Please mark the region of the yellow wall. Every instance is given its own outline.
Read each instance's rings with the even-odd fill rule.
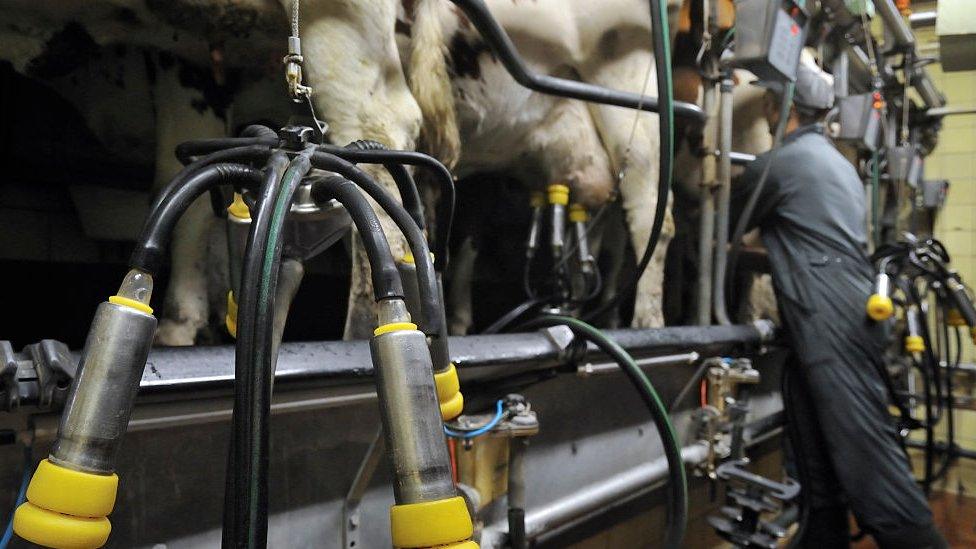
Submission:
[[[976,115],[957,115],[946,117],[936,150],[926,161],[926,176],[930,178],[944,178],[951,181],[947,204],[936,220],[935,236],[943,241],[952,257],[954,266],[971,286],[976,283],[976,208],[976,135]],[[976,106],[976,71],[942,73],[938,65],[934,65],[930,72],[937,86],[946,94],[949,107]],[[974,347],[970,341],[963,359],[971,362],[975,360]]]
[[[935,237],[943,241],[952,257],[954,266],[969,285],[976,287],[976,114],[946,116],[936,150],[926,159],[925,172],[927,178],[945,178],[951,183],[947,204],[936,220]],[[936,63],[927,67],[936,86],[947,96],[948,107],[976,107],[976,71],[942,72],[940,64]],[[940,487],[952,491],[972,492],[976,487],[976,462],[963,459],[949,477]],[[976,449],[976,411],[961,410],[955,413],[957,428],[957,443],[966,449]],[[938,51],[934,29],[916,29],[922,55],[935,55]],[[976,347],[966,338],[963,362],[976,362]],[[912,2],[916,11],[934,10],[934,3]],[[965,394],[974,396],[973,386],[963,383],[962,389],[955,391],[957,395]],[[916,472],[921,472],[921,461],[915,453]],[[944,429],[936,437],[944,441]]]

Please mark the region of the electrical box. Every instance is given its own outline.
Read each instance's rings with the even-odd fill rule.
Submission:
[[[762,80],[795,81],[800,52],[805,42],[805,25],[809,15],[805,0],[738,0],[736,5],[734,57],[731,62],[732,66],[743,68],[752,72]]]
[[[943,71],[963,71],[976,69],[976,16],[973,11],[974,5],[973,0],[940,0],[937,5],[936,32],[939,38],[939,57],[941,65]]]
[[[906,184],[913,188],[917,188],[920,182],[922,175],[922,159],[913,146],[909,145],[893,147],[887,149],[887,168],[888,174],[893,181]]]
[[[837,99],[839,130],[836,139],[851,143],[863,150],[874,151],[878,145],[880,134],[881,109],[883,105],[882,96],[877,92],[841,97]]]
[[[942,179],[936,180],[924,180],[921,185],[922,193],[922,203],[924,208],[932,210],[937,210],[942,208],[945,204],[949,187],[949,181]]]

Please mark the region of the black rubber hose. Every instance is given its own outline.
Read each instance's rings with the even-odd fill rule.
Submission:
[[[342,203],[348,212],[361,236],[371,268],[374,298],[377,302],[383,299],[403,296],[402,283],[385,234],[377,216],[355,184],[340,176],[326,176],[313,181],[311,195],[316,202],[323,202],[333,198]]]
[[[649,410],[659,434],[668,464],[668,507],[667,530],[664,546],[669,549],[681,548],[688,520],[688,500],[687,483],[680,445],[667,411],[659,396],[650,381],[631,356],[624,349],[593,326],[574,318],[558,316],[544,316],[528,322],[526,327],[568,326],[575,336],[591,342],[616,362],[632,383]]]
[[[494,322],[481,333],[484,334],[494,334],[502,332],[506,328],[525,313],[534,308],[545,303],[546,299],[534,298],[530,299],[518,305]]]
[[[273,147],[279,145],[279,139],[276,137],[242,137],[240,138],[212,138],[187,141],[178,145],[175,150],[175,154],[178,160],[184,164],[189,164],[194,157],[205,155],[223,150],[253,145],[262,145],[266,147]]]
[[[394,150],[363,150],[326,144],[318,146],[319,151],[332,154],[353,163],[373,163],[383,165],[389,171],[393,165],[411,165],[428,169],[434,176],[434,180],[439,187],[440,193],[436,214],[438,228],[434,239],[435,267],[438,272],[444,272],[449,262],[449,249],[450,235],[453,223],[456,194],[453,177],[448,169],[435,158],[419,152]],[[254,137],[202,139],[183,143],[177,147],[176,154],[182,163],[188,164],[194,157],[219,151],[251,145],[260,145],[266,148],[278,145],[279,139],[273,135]],[[391,171],[391,176],[397,181],[397,175]],[[402,196],[404,187],[398,182]],[[412,215],[416,221],[417,217],[415,211]],[[420,223],[422,229],[425,223]],[[418,196],[417,203],[421,204]]]
[[[254,309],[243,309],[244,314],[252,313],[254,318],[251,360],[251,374],[236,382],[250,385],[251,408],[246,410],[251,425],[249,450],[245,467],[238,461],[241,477],[247,479],[243,490],[239,492],[243,500],[238,502],[238,509],[247,512],[237,518],[249,527],[237,531],[236,547],[263,549],[267,546],[269,485],[270,411],[274,373],[274,299],[278,281],[283,245],[283,227],[297,188],[311,167],[309,158],[314,148],[310,147],[293,158],[281,179],[272,206],[265,247],[256,251],[261,254],[260,271],[256,274],[257,300],[247,305]],[[241,279],[255,281],[254,273],[250,273]]]
[[[418,325],[423,332],[435,340],[430,344],[435,368],[438,372],[449,366],[450,356],[443,356],[447,351],[446,344],[447,332],[441,311],[442,307],[436,273],[424,235],[399,203],[377,182],[365,172],[346,160],[320,150],[311,156],[311,162],[316,168],[338,173],[358,186],[376,202],[386,212],[401,231],[414,257],[417,276],[421,310]],[[394,276],[399,281],[399,272],[393,264],[392,271],[384,276]],[[374,267],[373,276],[377,275]]]
[[[245,138],[272,138],[277,139],[278,137],[277,132],[266,126],[259,124],[253,124],[244,128],[240,133],[240,137]]]
[[[449,259],[449,246],[454,214],[456,192],[453,177],[448,169],[436,159],[426,154],[410,151],[390,150],[386,151],[349,149],[332,145],[320,145],[318,151],[329,153],[352,163],[401,164],[425,168],[431,172],[440,191],[440,195],[436,211],[437,230],[434,238],[433,250],[435,254],[434,264],[436,272],[445,272]]]
[[[954,364],[951,351],[949,326],[946,320],[948,313],[949,305],[946,299],[940,297],[941,318],[940,327],[940,362],[937,366],[941,368],[942,360],[941,355],[944,355],[946,367],[945,389],[946,449],[939,467],[933,475],[932,481],[936,482],[945,476],[955,460],[955,452],[954,393],[953,376],[958,359]],[[955,331],[956,339],[956,355],[959,360],[961,353],[961,338],[957,327]]]
[[[259,185],[263,178],[261,172],[240,164],[218,163],[196,170],[178,186],[171,190],[151,213],[145,224],[141,235],[130,257],[129,266],[153,274],[158,272],[166,258],[166,250],[176,224],[188,207],[208,190],[220,185],[231,184],[249,187]]]
[[[659,112],[658,98],[617,90],[582,82],[538,74],[532,71],[520,56],[508,35],[493,17],[483,0],[450,0],[462,10],[511,76],[519,83],[528,88],[541,93],[602,104],[641,110],[648,112]],[[674,102],[674,114],[703,124],[706,118],[705,114],[699,106],[684,102]],[[652,12],[652,32],[661,27],[659,22],[653,20],[658,16]],[[665,48],[658,49],[659,45],[655,40],[655,52],[665,52]],[[664,39],[670,42],[670,37],[664,34]],[[652,0],[652,9],[657,2]]]
[[[238,293],[238,333],[235,351],[235,390],[230,463],[226,474],[230,477],[225,484],[231,495],[225,497],[223,533],[223,545],[224,549],[249,547],[240,541],[254,536],[255,523],[249,519],[255,495],[247,489],[256,472],[251,466],[255,440],[253,419],[248,411],[254,409],[256,396],[253,392],[252,380],[255,376],[254,347],[257,320],[254,314],[258,300],[258,285],[264,253],[267,247],[275,199],[278,195],[281,187],[281,178],[288,163],[286,153],[278,151],[272,155],[265,170],[263,186],[253,215],[244,256],[241,287]]]
[[[149,211],[155,210],[171,194],[185,185],[186,180],[199,170],[209,165],[224,162],[229,162],[247,164],[264,164],[273,152],[269,147],[262,145],[250,145],[217,151],[198,159],[187,165],[176,175],[156,197]]]
[[[426,231],[426,224],[421,200],[416,183],[404,165],[396,163],[385,163],[383,165],[395,182],[401,197],[401,203],[422,231]],[[390,149],[378,141],[370,140],[358,140],[346,145],[347,149],[366,151],[386,151]]]
[[[666,5],[660,0],[650,0],[653,46],[659,61],[655,64],[657,80],[658,96],[664,100],[665,109],[659,117],[659,137],[660,145],[657,199],[651,231],[643,255],[638,263],[635,275],[624,288],[620,288],[613,297],[586,314],[583,318],[587,320],[597,319],[607,312],[614,309],[622,298],[637,288],[640,279],[650,262],[659,242],[667,213],[672,176],[672,167],[674,155],[674,142],[673,119],[677,107],[673,99],[673,86],[671,68],[670,43]],[[696,112],[704,118],[703,111],[695,105]]]

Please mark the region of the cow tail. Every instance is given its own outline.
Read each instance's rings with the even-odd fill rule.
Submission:
[[[408,75],[408,83],[411,91],[420,107],[423,117],[421,136],[426,150],[450,168],[457,164],[460,153],[460,142],[455,102],[446,60],[447,48],[442,25],[442,17],[447,7],[445,0],[419,0],[415,5]]]

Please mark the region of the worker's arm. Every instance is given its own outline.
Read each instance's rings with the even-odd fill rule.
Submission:
[[[747,165],[743,173],[732,181],[730,212],[730,231],[736,226],[751,196],[760,182],[761,177],[769,158],[769,153],[765,153]],[[776,206],[780,199],[780,189],[779,178],[776,173],[776,166],[774,165],[767,176],[747,225],[747,231],[763,224],[774,214]]]

